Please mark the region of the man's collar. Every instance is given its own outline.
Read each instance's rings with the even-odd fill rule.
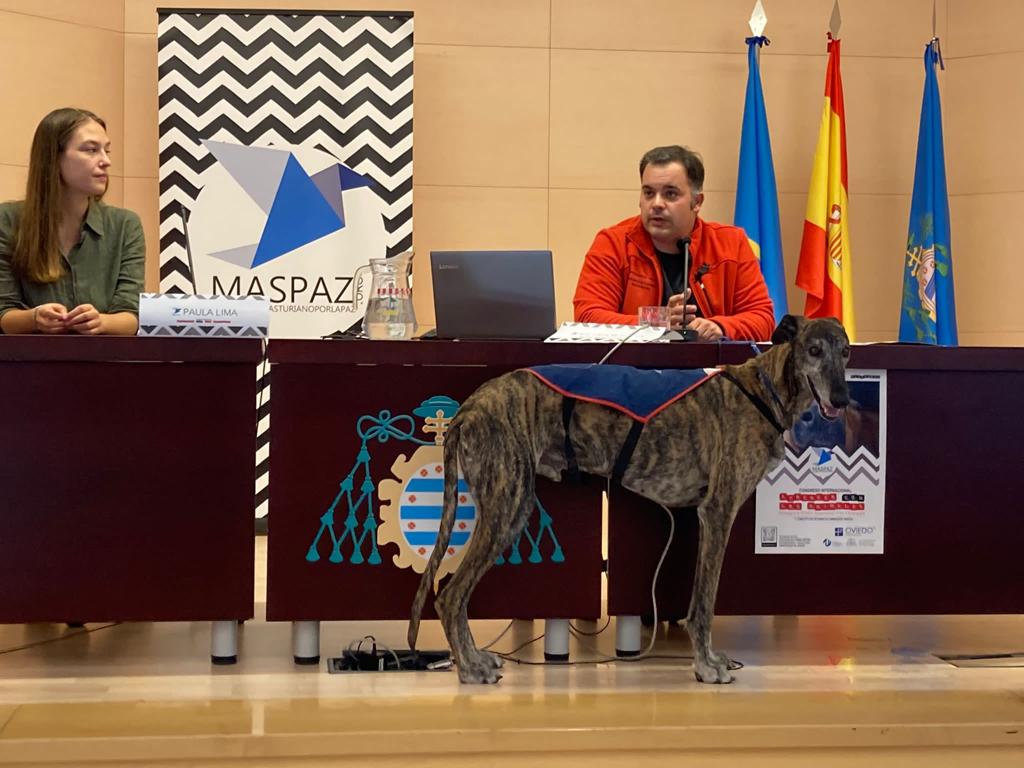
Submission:
[[[703,222],[699,215],[696,218],[695,223],[690,235],[691,240],[690,245],[690,254],[699,253],[703,230]]]
[[[103,216],[101,208],[101,203],[97,200],[90,201],[90,204],[84,222],[85,226],[89,227],[95,234],[101,237],[104,235],[103,222]]]

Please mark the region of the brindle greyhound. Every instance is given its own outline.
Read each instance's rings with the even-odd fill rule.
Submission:
[[[711,649],[711,624],[723,557],[734,518],[770,465],[783,457],[782,432],[816,400],[821,412],[832,419],[849,401],[844,368],[849,355],[849,339],[837,320],[786,316],[773,336],[773,348],[739,366],[725,366],[723,372],[655,416],[644,427],[621,482],[625,488],[669,507],[698,506],[700,549],[686,627],[692,640],[695,677],[702,683],[731,683],[730,658]],[[458,466],[475,500],[478,518],[463,560],[435,602],[462,683],[496,683],[500,678],[501,658],[477,649],[468,625],[467,608],[473,589],[487,570],[522,531],[535,506],[535,474],[558,481],[567,464],[562,396],[526,371],[514,371],[487,382],[465,401],[447,431],[444,450],[444,505],[437,542],[414,599],[407,640],[414,649],[423,605],[449,541],[455,519]],[[628,415],[601,405],[580,401],[572,414],[569,432],[580,471],[608,478],[634,421]]]

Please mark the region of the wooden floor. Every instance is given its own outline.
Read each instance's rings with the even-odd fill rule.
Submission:
[[[936,657],[1024,652],[1024,617],[722,617],[715,622],[715,645],[746,664],[731,687],[701,686],[692,678],[684,629],[662,628],[656,648],[658,660],[549,667],[509,664],[498,687],[460,687],[453,672],[327,674],[326,669],[293,666],[289,624],[267,624],[260,615],[241,630],[239,665],[213,668],[208,662],[210,627],[202,623],[87,625],[85,632],[58,625],[0,626],[0,766],[385,766],[665,766],[685,763],[694,766],[964,766],[1024,766],[1024,657],[1002,661],[1023,666],[960,668]],[[404,646],[404,623],[324,623],[321,650],[325,659],[367,633],[394,647]],[[573,640],[573,659],[583,660],[614,651],[614,623],[598,637]],[[518,622],[496,645],[509,651],[543,632],[543,623]],[[499,634],[504,622],[476,622],[473,629],[481,645]],[[444,647],[437,623],[425,624],[421,647]],[[524,659],[542,659],[542,640],[521,650]],[[265,539],[258,539],[257,574],[265,573]],[[262,614],[265,583],[257,584],[258,614]]]

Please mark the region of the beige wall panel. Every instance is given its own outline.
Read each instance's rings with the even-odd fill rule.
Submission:
[[[735,187],[746,62],[742,55],[552,50],[551,61],[551,187],[583,189],[632,189],[638,185],[637,164],[642,154],[653,146],[683,143],[702,153],[707,167],[706,187],[711,190]],[[685,92],[686,100],[676,97]]]
[[[1020,127],[1024,122],[1024,100],[1021,96],[1020,78],[1024,70],[1024,52],[950,60],[945,73],[947,79],[943,114],[950,193],[966,193],[1018,192],[1024,190],[1024,153],[1019,152]]]
[[[713,52],[745,51],[744,38],[750,34],[747,22],[754,4],[751,0],[718,0],[714,2],[698,2],[694,0],[647,0],[643,3],[618,0],[552,0],[552,45],[557,48],[583,48],[613,50]],[[844,54],[863,56],[914,56],[931,34],[932,0],[858,0],[841,4],[843,20],[841,35]],[[833,0],[774,0],[765,3],[769,20],[765,33],[772,41],[772,52],[805,54],[824,53]],[[945,28],[945,0],[940,0],[939,29],[941,35]]]
[[[853,273],[856,320],[858,332],[882,334],[882,338],[893,340],[897,339],[901,304],[904,256],[908,228],[911,194],[900,195],[868,194],[853,194],[850,201],[851,230],[850,234],[854,269]]]
[[[907,59],[846,58],[841,62],[846,116],[849,185],[851,194],[909,194],[912,190],[924,76],[923,64],[919,60]],[[805,192],[809,179],[813,148],[808,150],[807,177],[802,188]],[[824,68],[821,72],[821,87],[824,88]]]
[[[550,0],[438,0],[422,0],[398,4],[403,8],[411,8],[415,14],[415,38],[417,43],[455,44],[470,45],[547,47],[550,39]],[[396,7],[395,3],[384,0],[380,6],[390,9]],[[355,7],[364,8],[365,4],[357,3]]]
[[[784,265],[786,280],[788,308],[790,313],[803,314],[806,296],[804,291],[796,287],[795,282],[806,207],[806,192],[779,194],[780,220]],[[855,235],[851,233],[851,240]]]
[[[145,283],[147,291],[159,291],[159,184],[157,178],[137,178],[129,177],[124,180],[124,207],[136,212],[142,220],[146,243],[146,262]]]
[[[119,207],[124,207],[124,193],[125,181],[123,177],[111,175],[110,177],[107,191],[103,199],[108,204]]]
[[[604,189],[628,188],[636,184],[638,160],[644,151],[658,144],[683,143],[702,153],[707,171],[705,186],[709,191],[735,188],[746,76],[746,60],[738,55],[556,50],[552,52],[551,113],[551,183],[553,187]],[[847,58],[843,63],[851,191],[902,191],[911,188],[922,85],[922,67],[912,59]],[[765,56],[761,65],[778,186],[782,192],[806,192],[822,112],[826,61],[823,57]],[[650,75],[657,72],[673,72],[678,83],[685,83],[686,101],[666,97],[663,84]]]
[[[0,0],[0,11],[6,11],[55,20],[69,22],[77,25],[100,28],[120,32],[124,30],[124,0],[67,0]]]
[[[91,109],[105,118],[115,151],[122,149],[123,126],[124,58],[123,35],[117,32],[85,27],[8,12],[0,12],[0,83],[4,83],[4,96],[7,104],[16,104],[18,108],[6,110],[4,125],[5,141],[0,142],[0,164],[27,165],[33,132],[40,119],[52,109],[65,106],[77,106]],[[123,170],[116,162],[113,174],[121,174]]]
[[[415,55],[414,182],[442,186],[472,185],[510,187],[548,187],[549,56],[547,50],[516,48],[493,48],[417,45]]]
[[[702,218],[708,221],[714,221],[729,224],[733,223],[736,192],[734,183],[732,189],[716,189],[706,191],[704,201],[701,207],[700,214]],[[633,194],[633,206],[632,213],[639,213],[639,188]]]
[[[359,10],[409,10],[415,13],[415,39],[417,43],[476,45],[547,47],[549,39],[549,0],[417,0],[408,0],[398,3],[387,0],[361,0],[347,6]],[[334,0],[222,0],[214,4],[200,0],[183,0],[170,4],[152,0],[124,0],[125,32],[155,34],[157,29],[157,7],[234,8],[251,9],[258,8],[277,9],[327,10],[338,11],[345,6]]]
[[[1024,331],[1001,331],[977,332],[965,331],[961,329],[958,335],[959,345],[965,346],[1010,347],[1024,346]]]
[[[823,56],[799,56],[779,55],[773,47],[762,55],[761,64],[762,83],[768,120],[778,192],[806,194],[810,180],[813,158],[818,136],[823,105],[827,58]],[[735,122],[741,126],[746,82],[746,63],[744,59],[740,94],[736,100]],[[731,159],[734,176],[738,165],[739,138]],[[851,95],[844,80],[844,92],[848,102]],[[849,62],[845,57],[842,64],[844,70]]]
[[[944,54],[947,58],[1013,51],[1020,52],[1024,47],[1020,38],[1020,31],[1024,24],[1024,4],[1019,0],[945,0],[948,4],[949,31],[942,41]]]
[[[25,185],[27,178],[27,166],[0,165],[0,202],[24,199]]]
[[[1023,273],[1017,244],[1016,223],[1024,219],[1024,193],[1007,194],[953,196],[950,200],[953,267],[954,271],[958,324],[961,333],[1024,333],[1024,317],[1020,309],[1019,288]]]
[[[544,189],[417,186],[414,191],[414,248],[417,254],[414,260],[414,303],[418,320],[422,325],[434,325],[434,315],[429,254],[431,250],[453,250],[546,249],[548,240],[548,191]]]
[[[550,230],[549,244],[554,257],[558,322],[572,320],[572,299],[585,255],[598,231],[638,213],[639,190],[578,190],[552,189],[549,208]]]
[[[125,54],[125,89],[124,93],[125,123],[124,171],[126,176],[155,178],[159,175],[158,113],[156,39],[155,35],[126,34],[124,38]]]

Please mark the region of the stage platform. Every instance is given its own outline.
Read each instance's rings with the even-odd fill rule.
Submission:
[[[404,647],[405,624],[400,622],[323,624],[320,667],[303,668],[291,663],[291,625],[263,621],[265,538],[257,541],[257,618],[240,630],[240,662],[231,668],[209,666],[209,623],[86,625],[85,630],[50,624],[0,626],[0,766],[332,766],[666,766],[683,764],[697,766],[963,766],[972,761],[987,768],[1024,765],[1024,655],[1024,616],[724,617],[715,621],[715,645],[745,664],[732,686],[704,686],[693,681],[685,629],[662,624],[652,660],[560,666],[506,665],[504,678],[497,687],[461,687],[454,672],[327,674],[325,660],[368,633],[389,646]],[[572,660],[580,662],[614,652],[614,622],[595,637],[581,636],[572,640]],[[540,635],[544,622],[516,622],[495,647],[506,652]],[[481,645],[497,636],[507,623],[481,620],[472,626]],[[438,622],[425,623],[421,648],[444,646]],[[1002,666],[957,666],[938,657],[1000,655],[981,663]],[[526,661],[542,661],[542,639],[516,653]],[[603,622],[575,624],[583,633],[601,630]]]

